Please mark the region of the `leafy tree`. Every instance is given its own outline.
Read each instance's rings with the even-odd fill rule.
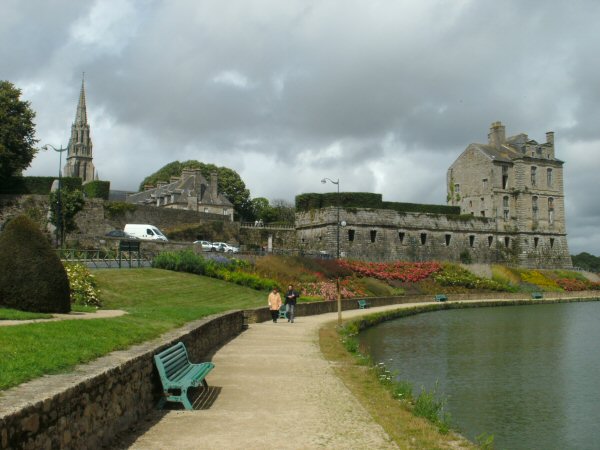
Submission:
[[[595,256],[590,254],[586,252],[579,253],[581,254],[571,256],[573,265],[575,266],[591,272],[600,272],[600,257]]]
[[[276,221],[276,213],[269,203],[268,199],[264,197],[258,197],[251,200],[252,206],[253,217],[256,221],[259,219],[266,223]]]
[[[50,195],[50,204],[52,205],[50,217],[50,222],[55,226],[60,229],[60,242],[64,242],[64,235],[75,230],[76,226],[74,218],[77,213],[82,210],[85,202],[83,194],[80,190],[72,190],[63,188],[61,190],[61,204],[60,206],[61,214],[59,222],[58,209],[58,191],[52,192]]]
[[[272,207],[275,211],[276,215],[276,221],[283,223],[294,224],[295,220],[295,205],[291,202],[281,199],[275,199],[272,203]]]
[[[194,160],[184,161],[185,162],[176,161],[169,163],[154,173],[145,178],[140,185],[140,192],[146,184],[155,185],[159,181],[164,181],[168,182],[172,176],[180,176],[184,168],[199,169],[204,177],[209,181],[211,173],[216,172],[218,176],[218,188],[233,205],[237,215],[247,220],[253,220],[253,215],[252,204],[250,200],[250,193],[245,184],[237,172],[227,167],[219,167],[213,164],[207,164]]]
[[[29,166],[37,150],[34,145],[38,142],[35,138],[35,125],[33,121],[35,114],[31,108],[29,102],[20,100],[21,91],[8,81],[0,81],[0,185],[5,184],[12,176],[20,176],[23,170]]]

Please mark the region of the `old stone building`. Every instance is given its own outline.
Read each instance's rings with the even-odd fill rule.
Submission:
[[[93,163],[93,155],[92,151],[93,147],[90,134],[90,127],[87,120],[86,102],[85,93],[84,80],[82,80],[80,94],[76,112],[75,120],[71,128],[71,135],[69,141],[66,162],[64,169],[64,176],[81,178],[84,183],[97,179],[97,175]]]
[[[370,260],[409,260],[414,261],[437,260],[485,262],[500,262],[529,267],[550,268],[572,267],[566,237],[562,161],[555,158],[553,133],[547,133],[546,143],[539,144],[523,133],[506,139],[504,126],[498,121],[491,126],[488,144],[470,144],[451,166],[447,173],[448,205],[453,208],[443,211],[440,205],[413,205],[379,201],[371,207],[358,207],[344,201],[339,211],[334,204],[323,207],[299,208],[297,199],[296,226],[299,245],[304,252],[323,252],[336,256],[338,246],[341,257]]]
[[[220,215],[233,222],[234,206],[223,194],[218,192],[218,177],[216,173],[211,174],[210,183],[203,177],[199,169],[183,169],[181,177],[172,177],[170,182],[158,182],[156,187],[152,186],[147,186],[144,191],[132,194],[127,197],[127,203],[152,205],[157,207],[175,209],[182,209]]]
[[[486,144],[474,143],[469,145],[447,171],[448,204],[460,206],[462,214],[493,218],[497,235],[517,257],[520,265],[538,267],[547,265],[562,267],[571,265],[566,236],[563,177],[563,162],[555,157],[554,132],[546,132],[546,142],[540,144],[523,133],[506,138],[505,127],[499,121],[491,125]]]

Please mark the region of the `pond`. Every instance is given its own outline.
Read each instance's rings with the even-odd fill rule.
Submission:
[[[367,330],[360,335],[361,347],[377,362],[382,361],[399,379],[412,381],[417,395],[422,385],[427,391],[436,388],[439,395],[446,400],[445,411],[450,412],[452,424],[473,442],[481,433],[494,434],[495,449],[600,449],[596,430],[600,417],[600,351],[600,302],[580,303],[495,307],[448,310],[422,314],[387,322]]]

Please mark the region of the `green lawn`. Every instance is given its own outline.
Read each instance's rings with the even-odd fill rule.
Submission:
[[[0,308],[0,320],[27,320],[47,318],[51,318],[53,314],[36,313],[21,311],[13,309],[4,308]]]
[[[157,269],[106,269],[93,272],[98,282],[104,309],[122,309],[128,311],[127,315],[111,319],[85,320],[69,320],[57,322],[29,324],[0,328],[0,391],[42,375],[67,371],[77,364],[89,361],[113,351],[154,338],[167,331],[208,315],[229,310],[266,306],[267,293],[253,290],[206,277]]]

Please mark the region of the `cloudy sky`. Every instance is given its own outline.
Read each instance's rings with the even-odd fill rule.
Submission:
[[[470,142],[485,142],[491,121],[502,120],[509,136],[522,132],[543,143],[546,131],[556,131],[557,157],[565,161],[567,224],[571,254],[587,251],[600,256],[600,203],[596,199],[600,169],[600,34],[598,27],[600,4],[597,0],[230,0],[3,0],[0,18],[0,77],[16,84],[37,113],[37,136],[41,144],[66,145],[74,117],[82,76],[85,71],[88,116],[94,145],[94,162],[101,179],[110,180],[112,189],[135,190],[145,176],[171,161],[193,159],[231,168],[239,172],[254,197],[292,200],[297,193],[330,191],[336,187],[319,183],[323,176],[341,180],[341,190],[381,192],[388,201],[445,204],[445,171]],[[52,175],[58,171],[58,154],[40,151],[27,174]]]

